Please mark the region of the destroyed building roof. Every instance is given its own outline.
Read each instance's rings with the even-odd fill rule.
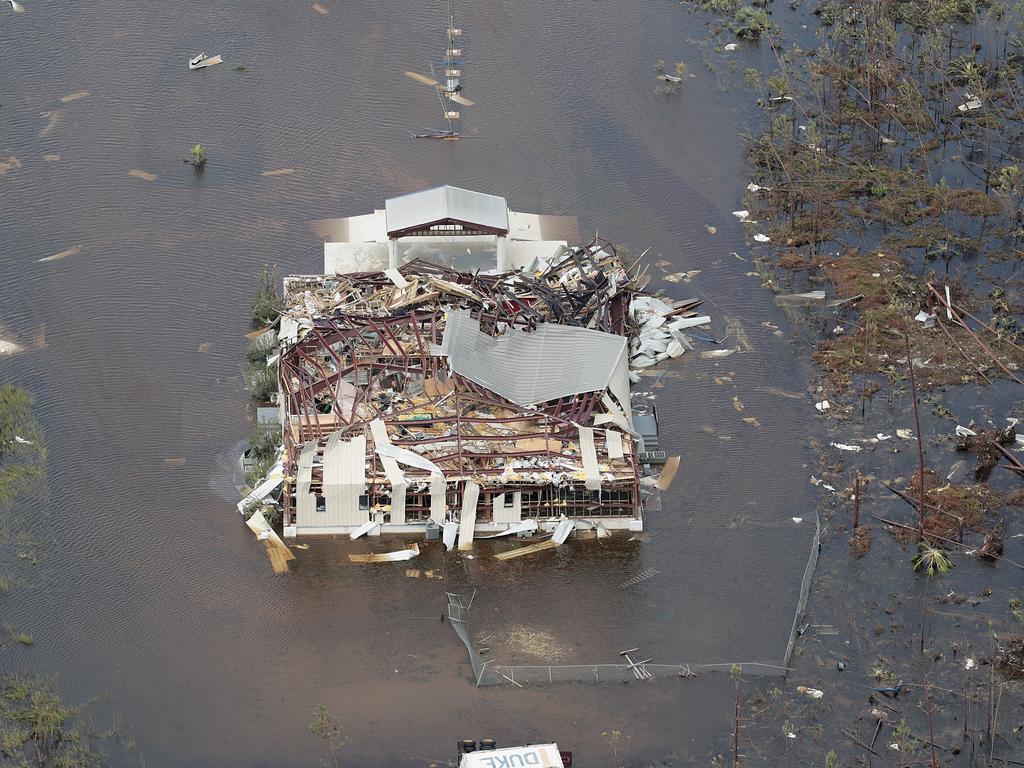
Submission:
[[[388,237],[394,238],[416,233],[438,224],[447,223],[460,224],[474,231],[495,234],[506,234],[509,229],[508,207],[505,198],[445,185],[438,187],[388,199],[385,205]]]
[[[531,405],[574,395],[605,390],[619,368],[624,376],[628,341],[624,337],[579,327],[543,322],[533,332],[513,328],[495,337],[480,331],[480,322],[472,317],[469,310],[452,310],[448,313],[441,350],[449,359],[452,371],[519,405]]]

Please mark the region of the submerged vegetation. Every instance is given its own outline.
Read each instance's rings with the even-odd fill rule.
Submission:
[[[768,112],[765,131],[749,140],[749,153],[758,174],[747,202],[753,218],[768,222],[778,267],[803,270],[810,282],[831,284],[839,297],[852,299],[838,331],[821,340],[815,357],[837,389],[848,387],[855,375],[879,374],[896,381],[906,366],[899,351],[904,333],[910,336],[922,386],[928,387],[1013,376],[1024,367],[1024,341],[1017,321],[1022,308],[1009,299],[1002,281],[1013,275],[1008,267],[1021,253],[1022,158],[1024,38],[1018,12],[991,3],[874,1],[855,5],[826,1],[815,11],[821,23],[818,47],[808,50],[776,41],[778,71],[766,78],[746,78],[758,88]],[[944,291],[948,285],[953,305],[947,313]],[[920,311],[935,318],[926,323],[914,319]],[[982,268],[965,272],[964,265],[974,262]]]
[[[3,383],[0,387],[0,506],[29,490],[42,479],[46,454],[40,428],[32,413],[33,398],[27,391]]]
[[[1024,666],[1019,589],[1022,476],[1016,424],[1024,375],[1024,286],[1019,267],[1024,250],[1024,6],[984,0],[867,0],[857,3],[827,0],[815,4],[694,0],[694,5],[716,14],[719,33],[748,40],[773,62],[769,68],[735,68],[764,114],[747,144],[752,176],[742,207],[747,234],[762,244],[759,270],[766,284],[781,292],[824,290],[825,299],[802,303],[792,316],[811,330],[812,356],[821,373],[813,387],[820,420],[833,442],[821,448],[813,482],[822,492],[821,515],[828,522],[801,636],[795,645],[787,690],[756,694],[738,709],[732,765],[855,765],[886,761],[895,765],[998,765],[1024,751],[1024,731],[1018,723]],[[873,536],[864,518],[876,519],[891,536]]]
[[[96,768],[109,764],[104,746],[110,744],[126,748],[132,747],[114,730],[103,732],[96,731],[81,710],[64,703],[47,680],[4,674],[0,678],[0,764],[20,768]]]

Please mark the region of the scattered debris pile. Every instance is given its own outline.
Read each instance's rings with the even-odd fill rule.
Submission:
[[[1015,635],[1000,637],[996,659],[996,666],[1003,675],[1012,679],[1024,679],[1024,636]]]
[[[1024,469],[1019,460],[1004,447],[1016,444],[1017,436],[1015,419],[1011,419],[1009,424],[1003,429],[970,428],[961,426],[956,428],[957,443],[956,447],[958,451],[970,452],[977,457],[977,465],[974,471],[976,481],[983,482],[988,478],[993,468],[1004,458],[1009,460],[1008,468],[1020,472]]]

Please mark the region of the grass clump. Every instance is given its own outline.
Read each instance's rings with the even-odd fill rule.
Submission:
[[[769,29],[771,24],[764,9],[745,6],[737,9],[730,25],[730,29],[738,38],[752,40],[759,39],[763,33]]]

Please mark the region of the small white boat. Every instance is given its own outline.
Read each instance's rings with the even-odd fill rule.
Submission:
[[[209,57],[203,52],[189,60],[189,69],[193,70],[210,66],[217,64],[222,63],[223,59],[220,55]]]

